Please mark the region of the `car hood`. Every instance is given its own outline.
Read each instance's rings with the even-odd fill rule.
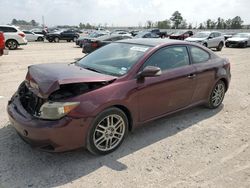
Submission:
[[[82,68],[74,64],[56,63],[51,64],[46,64],[32,65],[28,67],[28,72],[26,76],[26,84],[32,92],[42,98],[46,98],[53,92],[60,89],[60,85],[78,83],[108,82],[116,79],[118,77],[102,74]]]
[[[206,40],[206,38],[197,38],[189,37],[184,40],[188,41],[193,42]]]
[[[242,38],[236,37],[234,38],[230,38],[226,40],[231,41],[237,41],[238,42],[243,41],[247,41],[249,39],[247,38]]]

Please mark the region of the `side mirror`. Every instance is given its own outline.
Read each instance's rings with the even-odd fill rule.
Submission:
[[[212,39],[214,37],[210,36],[209,35],[208,39]]]
[[[145,67],[139,74],[138,72],[137,78],[152,77],[160,76],[161,74],[161,69],[159,67],[153,66],[149,66]]]

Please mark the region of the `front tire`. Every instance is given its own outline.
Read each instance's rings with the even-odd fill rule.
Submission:
[[[72,41],[75,42],[76,42],[77,38],[78,37],[74,37]]]
[[[8,50],[13,50],[17,49],[18,45],[18,42],[14,40],[10,40],[6,41],[6,47],[10,49]]]
[[[44,41],[44,38],[42,37],[38,37],[37,41]]]
[[[87,149],[92,153],[96,155],[104,155],[112,152],[118,148],[122,143],[128,131],[128,120],[126,114],[121,110],[117,108],[113,107],[105,110],[98,115],[95,119],[89,131],[87,139]]]
[[[209,100],[207,105],[209,107],[207,108],[214,109],[220,106],[223,101],[225,94],[226,90],[225,83],[221,80],[217,82],[214,87],[210,95]]]
[[[217,48],[216,47],[217,51],[221,51],[224,45],[223,42],[220,42]]]

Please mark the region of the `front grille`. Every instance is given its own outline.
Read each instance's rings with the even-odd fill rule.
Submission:
[[[39,116],[40,107],[44,104],[45,100],[39,97],[29,90],[25,84],[26,83],[22,83],[19,88],[18,93],[20,97],[20,101],[25,110],[32,115],[37,116]]]

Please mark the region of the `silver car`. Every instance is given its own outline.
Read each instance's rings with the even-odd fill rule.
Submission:
[[[250,33],[238,33],[232,36],[232,37],[227,39],[225,45],[227,47],[240,47],[247,48],[245,47],[250,46]]]
[[[213,31],[205,31],[203,32],[199,32],[192,36],[185,39],[185,41],[194,42],[199,43],[209,48],[215,48],[218,50],[216,51],[221,51],[224,45],[224,37],[222,33],[221,32]]]

